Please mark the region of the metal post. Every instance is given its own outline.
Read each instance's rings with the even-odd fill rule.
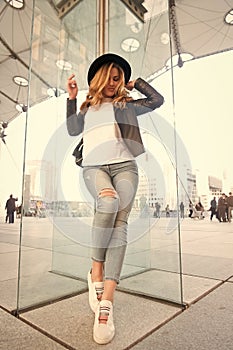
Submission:
[[[97,54],[100,55],[104,54],[105,53],[107,49],[107,45],[108,29],[106,25],[106,24],[108,17],[108,0],[98,0],[98,12],[97,10],[98,16],[98,20],[97,18],[98,23],[97,30],[98,30],[97,35]]]

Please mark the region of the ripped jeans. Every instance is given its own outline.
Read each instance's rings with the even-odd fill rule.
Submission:
[[[115,280],[119,284],[120,275],[127,245],[127,229],[128,225],[127,221],[132,208],[138,184],[138,169],[135,160],[100,166],[88,166],[83,168],[83,175],[86,186],[88,190],[95,200],[95,211],[92,229],[92,259],[100,262],[104,262],[104,269],[105,279]]]

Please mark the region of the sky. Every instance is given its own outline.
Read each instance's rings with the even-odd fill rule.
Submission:
[[[233,51],[231,51],[184,63],[182,68],[175,67],[174,72],[175,112],[172,111],[171,73],[167,73],[156,79],[153,85],[165,98],[165,103],[157,112],[171,127],[175,126],[177,134],[182,141],[189,156],[193,171],[204,176],[211,175],[221,178],[225,177],[226,193],[233,184],[233,170],[232,161],[233,139],[233,115],[232,92],[233,70]],[[66,94],[59,99],[53,98],[41,104],[31,108],[29,115],[27,128],[26,159],[30,160],[43,159],[49,143],[65,120]],[[4,210],[5,202],[12,192],[15,196],[21,196],[21,178],[24,149],[25,125],[26,115],[23,113],[11,122],[6,130],[6,145],[0,144],[1,181],[0,186],[0,212]],[[54,155],[56,151],[56,142],[58,146],[57,151],[63,148],[63,141],[65,158],[61,161],[62,176],[63,190],[67,199],[74,200],[76,191],[78,191],[78,180],[77,169],[73,162],[72,149],[78,141],[74,138],[67,142],[68,138],[60,139],[58,134],[58,139],[55,143]],[[158,151],[156,147],[151,150],[155,158]],[[84,93],[80,99],[84,99]]]
[[[233,172],[232,159],[233,139],[232,135],[233,125],[232,82],[233,76],[233,52],[231,51],[226,53],[222,53],[186,63],[181,69],[177,67],[174,71],[175,101],[175,118],[176,128],[188,151],[192,162],[192,168],[200,170],[214,176],[222,176],[224,171],[231,175],[233,186]],[[160,89],[166,89],[168,77],[164,77],[160,83]],[[169,115],[166,111],[167,106],[164,106],[165,111],[160,111],[165,117]],[[169,122],[173,122],[170,114]]]

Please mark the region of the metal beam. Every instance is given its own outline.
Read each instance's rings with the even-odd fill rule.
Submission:
[[[121,0],[128,8],[140,21],[144,22],[144,15],[147,11],[148,12],[144,6],[143,5],[144,0]],[[62,0],[57,4],[55,6],[56,10],[57,8],[58,13],[58,17],[61,19],[69,12],[79,3],[84,0]]]
[[[16,104],[19,102],[15,100],[8,95],[2,91],[0,89],[0,94],[4,96],[4,97],[8,99],[15,104]]]
[[[143,0],[121,0],[128,8],[140,21],[144,22],[144,15],[147,11],[148,12],[144,6],[141,4],[145,1]]]
[[[98,14],[97,23],[98,21],[97,30],[98,30],[97,35],[97,41],[98,39],[97,46],[97,51],[98,55],[100,55],[104,54],[107,48],[107,40],[106,40],[108,33],[108,26],[106,26],[106,20],[108,11],[107,9],[107,5],[108,1],[104,0],[99,0],[98,3]]]
[[[61,19],[69,12],[79,3],[83,0],[61,0],[56,6],[56,7],[58,11],[58,17]]]
[[[27,63],[22,60],[18,54],[14,51],[13,50],[3,38],[4,37],[0,36],[0,41],[4,47],[8,50],[10,54],[9,59],[14,59],[18,61],[29,71],[30,67]],[[31,71],[33,74],[35,76],[43,83],[49,88],[52,88],[52,86],[40,76],[37,72],[32,69],[31,70]]]

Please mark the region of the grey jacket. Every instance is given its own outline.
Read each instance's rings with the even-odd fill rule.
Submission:
[[[121,108],[116,103],[114,106],[114,110],[115,118],[119,126],[123,140],[134,157],[138,156],[145,151],[142,140],[139,128],[137,117],[139,115],[141,115],[151,111],[159,107],[163,104],[164,100],[163,96],[159,94],[156,90],[145,81],[141,78],[138,78],[135,83],[135,87],[138,91],[147,97],[127,102],[125,107]],[[67,127],[69,135],[76,136],[82,133],[84,128],[85,113],[80,112],[76,115],[77,103],[76,99],[72,100],[67,99]]]

